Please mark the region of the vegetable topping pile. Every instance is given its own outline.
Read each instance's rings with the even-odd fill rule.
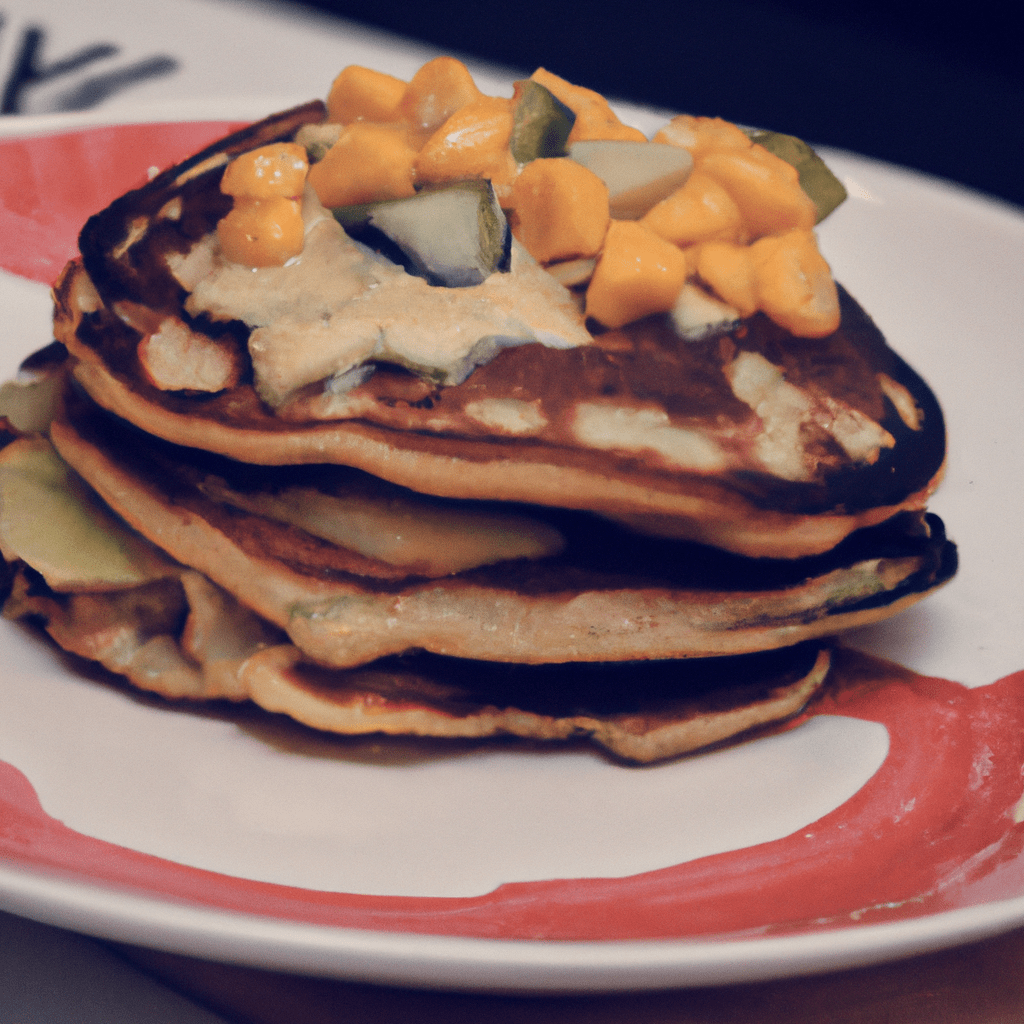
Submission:
[[[309,188],[353,237],[382,237],[402,254],[411,270],[436,285],[461,288],[508,269],[507,230],[538,262],[575,294],[594,329],[617,328],[651,314],[669,313],[681,338],[695,341],[729,328],[760,311],[798,338],[824,337],[839,327],[837,288],[815,238],[813,227],[846,197],[842,186],[809,147],[788,135],[743,129],[718,118],[679,115],[648,140],[639,130],[622,123],[602,96],[541,69],[516,85],[511,99],[482,95],[462,62],[442,56],[422,66],[408,83],[381,72],[350,65],[333,81],[326,122],[301,128],[294,141],[261,147],[233,160],[220,187],[235,200],[232,210],[217,226],[221,249],[229,260],[252,267],[285,266],[303,253],[303,194]]]

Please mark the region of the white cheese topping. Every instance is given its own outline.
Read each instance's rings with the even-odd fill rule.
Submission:
[[[251,328],[249,347],[258,392],[273,407],[281,406],[298,388],[339,376],[369,360],[392,361],[445,384],[457,383],[504,347],[537,341],[552,347],[576,347],[592,340],[569,293],[541,269],[523,249],[514,243],[510,273],[494,273],[480,285],[463,288],[435,287],[349,238],[333,218],[307,196],[304,203],[307,231],[303,253],[281,267],[251,268],[224,260],[213,241],[204,241],[193,253],[170,264],[173,272],[192,292],[185,306],[193,315],[203,312],[218,320],[239,319]]]
[[[548,421],[540,406],[540,400],[529,402],[523,400],[490,398],[468,403],[465,408],[466,415],[481,424],[493,430],[515,436],[527,436],[539,433],[547,425]]]

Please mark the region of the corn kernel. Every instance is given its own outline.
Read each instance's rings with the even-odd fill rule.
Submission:
[[[308,169],[308,161],[305,149],[300,145],[293,143],[276,143],[241,154],[226,167],[221,183],[221,191],[234,197],[246,197],[260,199],[296,197],[302,194]]]
[[[401,115],[417,128],[432,131],[436,130],[453,114],[467,104],[478,99],[483,95],[476,86],[468,69],[459,61],[450,57],[438,57],[424,64],[416,73],[406,87],[400,106]]]
[[[218,223],[217,230],[221,248],[226,258],[234,262],[253,267],[279,266],[301,253],[304,239],[304,226],[299,202],[281,197],[266,199],[237,198],[231,211]]]
[[[605,98],[595,91],[574,85],[543,68],[537,68],[531,78],[546,88],[577,116],[567,141],[569,145],[577,141],[607,140],[646,141],[646,136],[639,130],[623,124],[613,111]]]
[[[737,310],[744,317],[750,317],[759,307],[759,298],[751,256],[750,247],[722,241],[714,241],[695,246],[694,263],[697,276],[721,299]]]
[[[652,141],[679,146],[690,151],[695,160],[713,151],[747,151],[753,144],[748,136],[736,125],[716,117],[699,117],[683,114],[675,117],[654,135]]]
[[[661,238],[638,222],[611,220],[602,251],[586,294],[586,313],[608,327],[616,328],[647,315],[671,310],[685,282],[687,273],[687,258],[679,248]]]
[[[750,251],[760,307],[771,319],[795,335],[805,337],[822,337],[836,330],[841,322],[837,290],[828,265],[819,252],[813,231],[807,230],[794,230],[783,235],[761,239],[750,247]]]
[[[548,158],[533,160],[525,166],[513,185],[510,201],[516,215],[515,235],[535,259],[543,263],[597,255],[600,250],[610,221],[608,188],[600,178],[588,169],[568,158]]]
[[[700,158],[697,163],[697,169],[717,180],[730,195],[739,208],[745,225],[753,238],[780,233],[793,229],[809,229],[814,226],[817,215],[816,207],[800,186],[795,168],[756,144],[745,151],[716,151]]]
[[[735,242],[744,241],[745,229],[739,208],[724,188],[710,176],[695,170],[683,186],[649,210],[640,221],[665,239],[682,246],[713,240]]]
[[[511,101],[503,98],[483,97],[467,104],[447,119],[426,142],[414,164],[416,181],[426,183],[439,183],[474,178],[489,179],[499,195],[510,187],[518,169],[508,149],[514,123]]]
[[[414,194],[414,176],[413,167],[417,152],[409,143],[405,130],[399,126],[381,125],[358,122],[346,127],[337,141],[319,162],[313,165],[309,173],[309,181],[323,205],[329,208],[410,196]]]
[[[385,123],[400,120],[399,109],[407,84],[394,76],[357,65],[350,65],[342,70],[332,84],[327,100],[328,118],[330,122],[345,124],[361,120]]]

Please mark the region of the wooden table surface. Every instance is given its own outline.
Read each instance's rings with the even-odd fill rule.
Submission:
[[[1024,1019],[1024,929],[995,938],[902,961],[832,974],[727,987],[593,996],[504,996],[405,990],[301,977],[203,961],[120,945],[113,948],[138,967],[235,1024],[465,1024],[482,1020],[499,1024],[758,1024],[1020,1024]]]

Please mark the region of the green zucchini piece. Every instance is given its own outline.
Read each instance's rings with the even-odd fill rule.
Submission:
[[[567,155],[567,140],[577,116],[544,86],[534,80],[526,79],[515,83],[515,102],[510,150],[517,163],[523,164],[539,158],[557,158]]]
[[[334,123],[323,123],[319,124],[306,124],[299,128],[296,133],[294,141],[305,148],[311,164],[320,161],[339,138],[343,129],[342,125]]]
[[[411,197],[335,209],[331,212],[351,236],[381,251],[433,285],[455,288],[480,284],[493,273],[509,271],[511,261],[511,232],[490,183],[484,180],[468,180],[437,188],[425,189]]]
[[[800,186],[815,204],[817,209],[816,224],[820,222],[838,207],[847,197],[847,191],[821,158],[811,147],[797,137],[780,133],[758,129],[744,129],[749,138],[791,165],[797,170]]]
[[[589,140],[574,143],[569,150],[569,157],[595,174],[608,186],[611,217],[618,219],[637,219],[684,184],[692,171],[693,159],[689,151],[680,147],[651,141]]]
[[[164,555],[115,517],[65,464],[45,437],[21,437],[5,447],[0,455],[0,551],[7,561],[20,559],[39,572],[54,590],[102,590],[130,587],[174,573]]]

